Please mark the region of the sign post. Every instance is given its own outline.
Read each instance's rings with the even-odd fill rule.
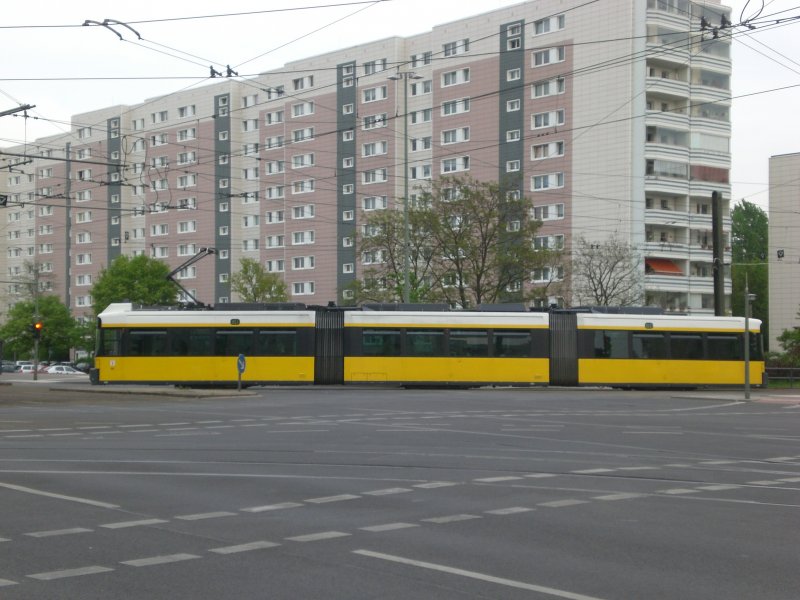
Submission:
[[[238,381],[237,387],[237,391],[241,391],[242,383],[242,375],[246,368],[246,359],[244,354],[239,354],[237,361]]]

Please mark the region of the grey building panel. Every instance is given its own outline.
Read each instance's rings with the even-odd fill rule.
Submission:
[[[508,190],[518,190],[522,193],[524,154],[523,136],[525,129],[524,125],[525,81],[525,53],[524,46],[525,22],[521,20],[502,24],[499,39],[499,79],[498,88],[500,92],[498,96],[500,117],[498,130],[499,150],[499,165],[498,182]],[[506,142],[506,132],[510,130],[520,130],[520,139],[513,142]],[[513,173],[506,173],[506,163],[513,160],[519,161],[520,170]],[[507,74],[513,69],[519,69],[520,79],[509,81]],[[508,103],[513,101],[519,102],[519,109],[515,111],[507,111]],[[512,48],[513,40],[519,40],[516,48]]]
[[[357,147],[355,138],[344,142],[342,132],[349,130],[356,131],[357,118],[355,109],[357,105],[356,64],[354,61],[337,65],[337,208],[337,280],[338,302],[342,303],[343,290],[356,279],[355,272],[343,273],[343,265],[348,263],[356,265],[356,247],[344,247],[341,240],[345,237],[353,237],[355,233],[355,216],[357,212],[356,175]],[[344,114],[343,107],[350,103],[354,109],[348,114]],[[344,157],[352,157],[352,166],[344,167]],[[345,87],[342,83],[348,78],[352,79],[352,85]],[[348,212],[353,215],[353,219],[345,221],[343,216]],[[350,186],[354,193],[344,194],[345,186]]]
[[[121,206],[120,202],[121,192],[121,186],[120,182],[122,175],[119,159],[113,161],[112,156],[121,156],[120,118],[116,117],[107,120],[107,141],[109,166],[107,173],[107,192],[106,196],[107,204],[107,247],[108,265],[122,253]]]
[[[214,197],[215,215],[215,229],[214,246],[217,251],[215,255],[214,287],[215,291],[213,301],[215,305],[221,297],[231,298],[230,282],[221,282],[219,275],[223,273],[228,273],[232,270],[231,261],[231,206],[230,187],[220,189],[220,182],[224,179],[230,183],[231,173],[230,160],[221,165],[219,160],[215,160],[215,193]],[[231,123],[230,112],[230,94],[221,94],[214,97],[215,116],[214,125],[214,156],[226,155],[230,156],[231,151],[230,130]],[[220,204],[228,204],[228,211],[220,211]],[[222,250],[226,251],[228,259],[221,259]],[[224,236],[221,231],[227,232]]]

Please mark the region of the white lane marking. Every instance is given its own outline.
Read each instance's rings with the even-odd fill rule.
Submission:
[[[445,516],[422,519],[420,521],[440,524],[470,520],[483,518],[479,515],[465,514],[457,514],[455,515],[451,515]]]
[[[224,511],[216,511],[218,512],[213,512],[193,514],[177,516],[175,518],[180,520],[191,521],[209,519],[233,516],[236,516],[237,513],[230,512]]]
[[[511,587],[549,595],[570,600],[601,600],[600,598],[533,584],[502,578],[480,573],[428,562],[409,559],[403,557],[370,551],[361,549],[352,551],[353,553],[369,557],[432,570]]]
[[[698,490],[694,489],[680,488],[672,488],[674,489],[658,490],[657,489],[657,493],[660,493],[672,495],[678,495],[687,494],[698,493]]]
[[[720,491],[727,490],[738,489],[742,487],[741,485],[731,484],[714,484],[712,485],[698,486],[698,490],[715,491]]]
[[[147,427],[151,427],[154,425],[150,424],[131,424],[129,425],[120,425],[117,427],[122,428],[128,428]]]
[[[92,435],[116,435],[126,433],[122,431],[93,431],[89,433]]]
[[[592,497],[596,500],[609,501],[623,500],[644,497],[646,496],[646,494],[632,493],[619,493],[615,494],[612,494]]]
[[[43,435],[39,434],[23,434],[19,435],[11,435],[3,436],[8,439],[17,438],[37,438],[44,437]]]
[[[58,431],[68,431],[72,429],[70,428],[41,428],[37,430],[43,432]]]
[[[169,423],[158,423],[157,425],[161,427],[178,426],[190,425],[190,423],[188,422],[173,422]]]
[[[409,488],[386,488],[388,489],[383,489],[365,492],[363,492],[364,495],[379,496],[413,492],[413,490]]]
[[[430,482],[428,483],[416,484],[411,487],[423,489],[432,489],[455,486],[460,484],[453,482]]]
[[[236,426],[232,425],[210,425],[212,426],[207,426],[203,428],[206,429],[216,429],[229,428],[233,428]]]
[[[264,427],[269,426],[272,424],[270,423],[250,423],[242,425],[242,427]]]
[[[664,465],[665,467],[676,468],[689,468],[693,466],[689,464],[675,463],[670,464]]]
[[[746,482],[746,484],[751,485],[765,486],[778,485],[782,482],[779,481],[771,480],[761,480],[757,481],[754,481]]]
[[[13,484],[0,483],[0,487],[16,491],[58,499],[85,504],[102,508],[119,508],[118,505],[82,498],[47,492]]]
[[[285,502],[276,504],[259,506],[244,508],[240,509],[241,511],[246,512],[256,513],[275,510],[279,510],[300,507],[304,505],[302,503],[290,502]]]
[[[13,433],[20,433],[29,432],[32,430],[30,429],[13,429],[9,430],[0,430],[0,434]]]
[[[651,435],[684,435],[684,433],[677,431],[658,431],[643,430],[639,431],[623,431],[622,434]]]
[[[709,461],[703,461],[697,464],[704,465],[722,465],[735,464],[739,461],[729,460],[713,460]]]
[[[575,470],[569,472],[575,474],[596,474],[613,472],[616,469],[600,468],[595,468],[591,469]]]
[[[520,480],[524,478],[517,476],[500,476],[498,477],[494,477],[474,479],[473,482],[488,483],[503,482],[507,481]]]
[[[90,430],[103,429],[107,429],[111,427],[112,426],[106,425],[104,426],[87,426],[77,427],[77,429],[82,430]]]
[[[74,432],[70,433],[64,433],[50,434],[51,437],[56,437],[73,436],[77,436],[84,435],[83,433],[77,432]]]
[[[0,538],[0,542],[4,542],[11,541],[9,538]]]
[[[158,429],[138,429],[136,430],[128,430],[129,433],[137,433],[154,432],[161,431]]]
[[[198,427],[193,427],[189,426],[191,427],[180,427],[166,428],[166,431],[195,431],[199,429]]]
[[[0,579],[0,587],[4,587],[13,585],[17,585],[18,583],[12,580]]]
[[[578,505],[588,503],[588,501],[579,500],[573,499],[564,499],[566,500],[550,501],[551,502],[538,503],[537,506],[556,508]]]
[[[556,477],[557,475],[558,474],[544,473],[533,473],[531,474],[527,474],[523,476],[526,478],[545,478]]]
[[[520,507],[510,507],[506,508],[490,510],[484,512],[488,514],[499,515],[505,515],[516,514],[525,512],[529,512],[535,510],[534,508]]]
[[[195,424],[214,424],[223,423],[223,421],[221,420],[205,420],[203,421],[195,421]]]
[[[419,524],[410,523],[399,522],[395,523],[391,523],[379,525],[358,528],[365,531],[375,532],[379,532],[390,531],[409,528],[419,527]]]
[[[278,546],[281,544],[265,541],[258,541],[249,543],[231,546],[215,548],[208,551],[224,555],[245,552],[269,548]]]
[[[113,568],[98,566],[89,566],[86,567],[56,571],[27,575],[29,578],[46,581],[71,577],[95,574],[109,572],[114,570]]]
[[[200,556],[186,553],[157,556],[131,560],[119,562],[121,563],[129,566],[140,567],[164,564],[202,558]]]
[[[325,532],[284,538],[287,540],[299,542],[311,542],[350,536],[352,535],[344,532],[332,531]]]
[[[794,483],[796,482],[800,482],[800,477],[791,477],[787,478],[783,478],[778,480],[778,481]]]
[[[231,422],[251,422],[255,420],[256,419],[250,418],[242,418],[240,419],[231,419]]]
[[[25,535],[36,538],[53,537],[58,536],[92,532],[92,530],[86,528],[76,527],[73,528],[57,530],[43,531],[27,533]]]
[[[764,459],[764,460],[768,461],[781,462],[788,461],[792,461],[796,460],[797,457],[788,456],[784,456],[782,457],[776,457]]]
[[[629,467],[621,467],[617,470],[626,471],[632,471],[653,470],[658,469],[658,467],[648,466],[631,466]]]
[[[361,497],[359,495],[349,494],[342,494],[333,496],[323,497],[308,499],[304,500],[304,502],[317,504],[321,504],[335,502],[350,500],[356,499]]]
[[[167,520],[157,519],[147,519],[103,524],[99,527],[110,529],[118,529],[142,526],[146,526],[158,524],[167,523]]]

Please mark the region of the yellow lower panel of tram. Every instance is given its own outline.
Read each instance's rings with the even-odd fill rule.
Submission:
[[[546,384],[549,379],[549,360],[545,358],[484,358],[462,357],[346,357],[344,361],[344,383],[372,383],[385,382],[443,384],[482,383]]]
[[[667,360],[649,359],[579,359],[579,384],[584,385],[638,385],[744,385],[744,361]],[[764,365],[763,361],[752,361],[750,365],[750,381],[752,385],[760,385],[763,379]]]

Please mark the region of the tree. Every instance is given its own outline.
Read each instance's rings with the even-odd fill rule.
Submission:
[[[405,245],[405,216],[400,210],[381,210],[368,213],[357,243],[363,257],[368,257],[369,265],[365,265],[362,279],[353,281],[347,288],[354,294],[353,302],[394,302],[402,299],[405,280],[406,252]],[[409,302],[416,303],[435,301],[430,282],[433,267],[432,260],[435,253],[432,241],[427,233],[428,210],[418,204],[408,208],[408,230]]]
[[[164,262],[141,255],[133,257],[121,254],[105,269],[101,270],[98,278],[91,290],[94,311],[97,316],[111,303],[120,302],[129,302],[150,305],[170,305],[176,302],[177,289],[174,283],[166,279],[170,269]]]
[[[33,357],[34,339],[31,327],[35,320],[41,321],[43,325],[40,336],[39,347],[39,360],[64,360],[69,358],[69,352],[77,340],[78,331],[76,322],[72,317],[69,310],[56,295],[41,295],[36,302],[29,300],[16,303],[10,310],[6,322],[0,330],[0,336],[4,341],[4,352],[6,356]]]
[[[257,260],[243,257],[240,261],[240,270],[231,276],[230,281],[232,291],[238,294],[242,302],[256,303],[275,302],[284,302],[288,300],[287,288],[285,282],[276,274],[267,272]]]
[[[632,247],[614,235],[600,243],[589,241],[582,237],[577,240],[573,250],[572,275],[572,290],[575,303],[579,305],[608,306],[631,306],[642,305],[644,298],[643,272],[641,268],[642,260],[641,255]]]
[[[768,333],[769,299],[767,255],[768,257],[768,216],[761,208],[752,203],[743,200],[731,209],[732,281],[732,311],[734,315],[745,316],[745,283],[750,293],[755,295],[751,308],[752,316],[763,321],[762,331],[765,342],[769,339]]]
[[[551,251],[534,249],[534,239],[540,223],[532,218],[530,201],[525,198],[509,198],[500,184],[459,177],[443,177],[419,194],[416,205],[409,208],[410,301],[415,302],[444,302],[466,308],[514,299],[523,300],[523,282],[528,281],[532,270],[554,261]],[[384,214],[368,216],[361,244],[362,254],[376,264],[366,268],[360,291],[365,296],[382,291],[395,299],[401,298],[405,264],[404,216],[397,211],[384,211]]]

